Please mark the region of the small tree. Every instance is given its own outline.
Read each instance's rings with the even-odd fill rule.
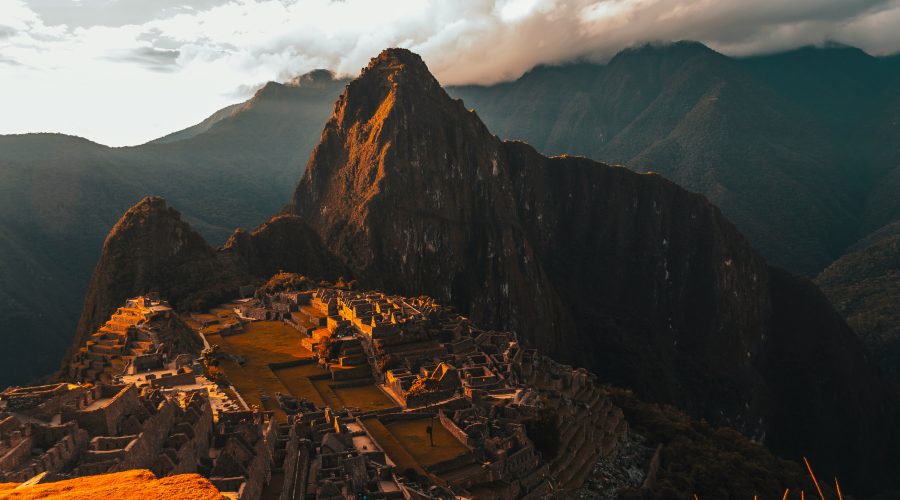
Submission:
[[[202,349],[200,356],[200,360],[208,374],[210,367],[217,367],[219,364],[219,359],[221,355],[221,349],[219,345],[212,345],[211,347]]]

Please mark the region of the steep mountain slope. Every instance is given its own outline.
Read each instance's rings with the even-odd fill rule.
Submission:
[[[91,272],[106,233],[131,204],[147,195],[163,195],[183,209],[185,219],[212,242],[224,242],[235,226],[255,227],[283,205],[296,181],[336,98],[346,83],[323,71],[283,84],[270,83],[247,102],[221,111],[196,128],[155,143],[131,148],[110,148],[78,138],[54,134],[0,136],[0,306],[0,387],[25,382],[53,371],[71,338]],[[36,353],[28,358],[20,354],[24,352]]]
[[[217,123],[234,115],[240,111],[244,103],[238,103],[222,108],[199,123],[181,130],[166,135],[162,137],[149,142],[149,144],[165,144],[175,142],[192,138],[207,131]]]
[[[536,68],[515,82],[489,87],[470,86],[451,89],[451,94],[462,97],[502,138],[523,139],[546,153],[574,153],[621,163],[635,170],[659,172],[684,187],[704,194],[722,210],[772,263],[814,276],[860,237],[898,216],[890,188],[877,182],[899,163],[897,108],[896,83],[900,80],[897,65],[846,47],[808,48],[781,54],[743,59],[728,58],[696,43],[682,42],[670,45],[648,46],[622,51],[607,64]]]
[[[884,226],[900,221],[900,155],[900,119],[900,92],[896,92],[897,84],[894,78],[892,87],[880,102],[881,106],[880,119],[876,126],[872,128],[872,140],[884,146],[883,151],[876,158],[886,173],[876,179],[871,193],[866,203],[864,220],[866,232],[875,231]],[[900,73],[900,64],[895,63],[896,72]]]
[[[896,387],[900,388],[900,310],[897,306],[900,302],[900,221],[884,228],[862,242],[857,248],[832,264],[817,277],[816,281],[873,354],[874,358],[885,371]]]
[[[772,412],[766,442],[770,449],[783,456],[808,456],[818,462],[823,461],[829,465],[842,464],[833,474],[851,480],[860,493],[876,491],[877,485],[892,484],[896,489],[900,464],[896,449],[900,436],[900,415],[897,410],[897,393],[885,379],[858,338],[820,290],[811,281],[772,267],[770,271],[770,288],[773,311],[770,335],[760,363],[771,391]]]
[[[524,139],[546,152],[573,152],[622,163],[637,171],[655,170],[685,187],[704,194],[725,213],[770,262],[810,276],[822,273],[819,281],[872,350],[884,371],[897,372],[900,339],[892,333],[900,324],[887,309],[900,284],[886,260],[891,260],[887,243],[864,254],[852,253],[865,244],[858,239],[900,219],[900,85],[898,58],[875,58],[855,48],[833,44],[741,59],[730,59],[695,43],[647,46],[622,52],[605,65],[577,65],[537,68],[514,82],[488,87],[451,88],[451,94],[461,96],[503,137]],[[839,258],[830,269],[821,270]]]
[[[332,279],[348,276],[350,272],[339,259],[325,249],[319,237],[300,217],[285,214],[273,217],[251,233],[241,229],[236,230],[223,247],[223,252],[235,266],[259,278],[265,278],[282,271],[299,273],[310,276]]]
[[[5,307],[0,308],[0,386],[16,382],[21,383],[49,373],[57,367],[60,357],[70,342],[79,313],[84,290],[103,238],[116,219],[116,214],[133,203],[128,193],[140,192],[140,185],[117,166],[104,147],[82,139],[47,134],[41,135],[0,137],[0,279],[0,299]]]
[[[394,48],[376,57],[340,98],[293,197],[290,211],[302,217],[363,283],[402,293],[425,293],[452,304],[480,323],[518,330],[528,342],[562,360],[589,367],[606,380],[634,388],[641,397],[677,404],[692,413],[761,436],[772,430],[767,442],[788,456],[813,455],[828,473],[839,472],[860,487],[875,487],[886,481],[896,459],[889,443],[896,442],[897,400],[848,328],[810,282],[769,268],[737,231],[705,198],[685,191],[657,175],[644,175],[574,157],[545,158],[523,143],[500,142],[462,102],[451,100],[415,54]],[[793,397],[778,388],[799,358],[804,363],[795,388],[810,397]],[[798,437],[783,429],[807,429]]]

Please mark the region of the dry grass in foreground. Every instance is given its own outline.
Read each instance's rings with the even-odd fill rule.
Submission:
[[[811,465],[806,457],[803,457],[804,464],[814,487],[814,491],[808,495],[804,489],[798,488],[786,488],[782,497],[782,500],[798,498],[801,500],[806,500],[806,498],[824,500],[831,498],[838,500],[844,500],[838,479],[834,477],[834,489],[831,490],[829,485],[824,486],[824,491],[812,469]],[[699,496],[694,493],[693,500],[700,500]],[[759,496],[755,495],[752,500],[759,500]]]
[[[52,483],[37,484],[29,486],[4,484],[0,486],[0,499],[14,499],[93,500],[97,499],[162,498],[169,500],[217,500],[226,498],[205,478],[196,474],[184,474],[157,479],[153,473],[147,470],[132,470],[124,472],[84,477]]]

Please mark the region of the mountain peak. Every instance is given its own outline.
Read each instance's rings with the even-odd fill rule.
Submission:
[[[148,211],[161,210],[167,210],[167,205],[165,199],[159,196],[153,195],[148,195],[141,200],[136,204],[132,208],[129,212],[132,210]]]
[[[109,240],[114,238],[123,233],[131,230],[136,227],[146,226],[148,224],[159,224],[155,221],[167,220],[176,225],[182,224],[180,213],[176,210],[168,207],[166,201],[162,197],[150,195],[145,197],[126,211],[113,228],[107,238],[107,244],[109,244]]]
[[[339,101],[336,110],[342,125],[354,122],[367,122],[373,118],[384,119],[395,105],[402,103],[403,107],[410,108],[425,99],[451,100],[428,70],[427,66],[420,56],[406,49],[396,48],[384,49],[377,57],[371,59],[369,65],[363,69],[358,78],[352,81]]]
[[[379,55],[371,59],[368,67],[363,70],[364,73],[369,70],[382,68],[391,69],[402,69],[401,67],[409,67],[428,71],[427,67],[421,56],[405,48],[386,48]]]
[[[350,84],[357,83],[357,88],[367,88],[364,83],[378,83],[385,86],[395,88],[416,86],[418,91],[440,89],[440,85],[430,72],[427,66],[421,57],[407,49],[399,48],[389,48],[384,50],[377,56],[371,59],[367,67],[362,70],[358,79]]]
[[[340,143],[353,143],[357,159],[366,158],[360,164],[361,171],[353,173],[353,181],[366,185],[359,188],[367,191],[375,187],[375,180],[383,177],[385,172],[378,166],[384,166],[383,158],[402,135],[406,139],[400,142],[410,144],[419,143],[426,139],[419,136],[436,127],[436,123],[455,123],[465,114],[483,126],[474,114],[466,111],[461,101],[452,99],[430,72],[421,57],[406,49],[392,48],[383,51],[362,70],[359,76],[348,84],[337,101],[331,118],[326,125],[322,141],[314,153],[309,165],[320,164],[316,167],[307,169],[307,176],[322,176],[327,179],[325,162],[316,161],[327,149]],[[413,140],[409,134],[417,135]]]
[[[623,50],[613,57],[608,66],[619,64],[631,65],[635,64],[646,65],[653,67],[662,66],[665,62],[679,64],[691,59],[700,58],[704,60],[719,60],[724,61],[728,58],[700,42],[684,40],[670,43],[648,43]]]
[[[414,89],[415,92],[436,92],[445,98],[449,98],[439,83],[430,71],[423,59],[417,54],[403,48],[390,48],[384,50],[376,57],[371,60],[369,65],[362,73],[361,77],[369,76],[379,78],[391,83],[396,89],[405,88]]]
[[[319,144],[310,158],[304,178],[298,186],[290,210],[300,213],[320,211],[328,217],[339,217],[338,212],[353,219],[364,217],[364,211],[356,211],[356,203],[362,206],[385,189],[411,189],[410,182],[418,189],[437,176],[446,176],[452,167],[456,173],[456,181],[465,173],[475,177],[474,169],[485,169],[481,177],[490,176],[490,160],[485,160],[482,165],[456,160],[466,148],[477,143],[488,149],[496,146],[496,140],[474,113],[467,111],[460,100],[453,100],[429,71],[422,58],[406,49],[385,49],[363,69],[358,77],[349,83],[335,105],[333,116],[326,125]],[[345,185],[330,182],[336,177],[346,177]]]
[[[338,79],[333,71],[325,69],[316,69],[309,72],[294,77],[285,82],[284,85],[291,87],[323,87],[333,82]]]

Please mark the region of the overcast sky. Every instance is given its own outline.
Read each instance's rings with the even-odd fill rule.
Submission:
[[[698,40],[730,56],[768,52],[831,40],[858,46],[875,55],[900,52],[900,0],[568,0],[439,0],[403,2],[388,0],[0,0],[0,134],[45,131],[79,135],[107,145],[135,145],[196,123],[223,106],[246,99],[255,86],[269,80],[281,81],[319,67],[353,75],[384,47],[401,46],[420,53],[442,84],[488,83],[515,78],[535,65],[584,58],[603,61],[622,48],[649,41]]]

